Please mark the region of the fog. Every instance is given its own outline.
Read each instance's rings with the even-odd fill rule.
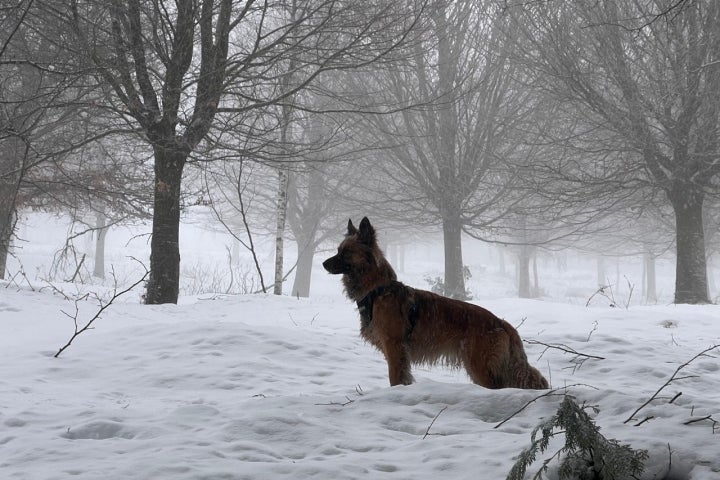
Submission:
[[[76,243],[97,232],[96,278],[108,275],[102,252],[104,231],[128,228],[146,234],[126,247],[147,241],[152,254],[143,254],[148,304],[175,303],[181,292],[203,288],[204,278],[248,251],[253,261],[225,282],[248,281],[240,290],[262,289],[308,297],[316,255],[336,242],[346,219],[369,216],[381,226],[388,249],[405,253],[408,265],[426,244],[443,253],[439,276],[443,294],[463,300],[474,294],[466,283],[503,258],[519,297],[542,297],[541,273],[552,265],[597,262],[597,278],[590,288],[636,286],[634,299],[652,302],[708,303],[714,300],[713,264],[718,245],[718,63],[720,14],[714,1],[631,4],[624,2],[378,2],[358,10],[352,2],[247,3],[187,1],[166,9],[156,2],[108,2],[98,0],[59,9],[42,1],[7,4],[0,41],[0,100],[0,277],[13,278],[24,260],[8,252],[24,245],[22,217],[33,211],[70,218],[76,227],[66,233],[66,250],[44,276],[55,277],[60,266],[83,271]],[[181,221],[228,233],[214,267],[195,262],[181,231]],[[658,284],[657,271],[673,263],[674,287]],[[634,271],[626,282],[623,267],[630,264]]]

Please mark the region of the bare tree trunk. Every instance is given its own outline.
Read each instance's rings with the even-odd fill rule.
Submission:
[[[605,263],[605,259],[602,255],[597,257],[597,283],[598,287],[606,285],[607,281]]]
[[[28,147],[20,138],[11,136],[0,144],[0,279],[5,277],[7,265],[7,259],[10,249],[12,237],[14,232],[16,216],[17,197],[23,172],[22,166]]]
[[[180,262],[179,243],[180,197],[182,174],[187,155],[180,151],[155,147],[155,158],[154,210],[152,232],[150,264],[150,276],[148,281],[145,302],[150,304],[177,303],[179,292]]]
[[[531,258],[529,245],[521,245],[518,255],[518,266],[517,270],[518,278],[518,296],[521,298],[532,298],[530,278],[530,262]]]
[[[104,279],[105,277],[104,273],[105,269],[105,242],[108,230],[107,223],[107,218],[104,212],[97,212],[96,221],[96,231],[97,235],[96,239],[95,256],[93,276],[99,278]]]
[[[537,255],[535,252],[532,256],[533,272],[533,279],[534,281],[532,294],[533,298],[537,298],[540,293],[539,280],[537,262]]]
[[[0,196],[0,279],[6,278],[5,277],[7,266],[7,260],[10,250],[14,221],[13,211],[8,212],[6,206],[2,204],[6,200]]]
[[[716,290],[716,284],[715,280],[712,256],[707,259],[708,285],[708,290],[710,299],[717,297]]]
[[[292,289],[292,295],[298,297],[309,297],[311,281],[312,267],[315,251],[314,239],[303,238],[298,240],[298,262]]]
[[[703,198],[702,194],[690,192],[678,187],[675,194],[670,196],[676,219],[676,264],[675,303],[683,303],[694,304],[709,303],[707,276],[707,267],[705,254],[704,231],[702,214]]]
[[[503,249],[503,247],[496,247],[495,250],[496,251],[498,255],[499,267],[499,274],[503,276],[507,275],[506,268],[505,257]]]
[[[0,279],[5,278],[7,264],[7,260],[10,248],[12,236],[14,228],[14,218],[15,200],[14,189],[8,189],[6,183],[0,179]]]
[[[644,255],[644,268],[646,281],[645,286],[645,302],[651,304],[657,303],[656,280],[656,261],[655,256],[651,251],[647,250]]]
[[[462,231],[459,218],[456,216],[452,218],[443,217],[443,229],[445,264],[445,278],[444,283],[446,296],[463,300],[467,298],[464,282],[461,237]]]
[[[279,182],[277,199],[276,203],[277,215],[275,246],[275,265],[274,286],[273,293],[276,295],[282,295],[283,275],[284,249],[284,237],[287,213],[289,173],[281,167],[278,171],[278,178]]]

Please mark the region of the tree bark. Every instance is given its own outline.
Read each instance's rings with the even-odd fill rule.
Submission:
[[[0,279],[4,279],[5,277],[7,265],[7,260],[10,249],[11,241],[13,230],[13,210],[8,210],[7,206],[2,204],[6,201],[5,198],[0,198]]]
[[[6,273],[7,259],[10,250],[11,240],[14,233],[18,193],[23,172],[22,166],[29,146],[17,137],[10,136],[1,143],[0,160],[0,279],[4,278]]]
[[[104,279],[105,277],[104,273],[105,269],[105,241],[108,230],[107,223],[107,218],[104,212],[98,212],[96,220],[96,234],[97,232],[95,251],[95,256],[93,276],[99,278]]]
[[[147,286],[146,304],[177,303],[179,292],[180,262],[179,243],[180,197],[182,173],[187,156],[183,151],[154,147],[155,162],[154,210],[152,232],[150,264],[150,275]]]
[[[652,248],[649,244],[644,244],[643,261],[643,298],[646,304],[653,304],[657,303],[656,263],[656,256]]]
[[[537,256],[536,252],[532,255],[533,277],[533,289],[531,293],[533,298],[537,298],[539,296],[540,292],[539,279],[537,263]]]
[[[273,293],[276,295],[282,295],[283,274],[284,252],[284,237],[287,214],[289,175],[283,168],[278,169],[278,177],[279,183],[277,200],[276,204],[277,214],[275,248],[275,272]]]
[[[309,239],[303,238],[298,240],[297,244],[298,250],[298,261],[294,280],[292,288],[292,295],[298,297],[309,297],[311,281],[312,266],[315,250],[314,238]]]
[[[461,238],[462,230],[460,220],[457,216],[449,218],[446,215],[443,220],[444,255],[445,265],[445,295],[454,298],[463,300],[467,299],[464,280],[463,271],[462,249]]]
[[[656,259],[654,254],[647,250],[644,255],[644,267],[646,279],[645,292],[645,302],[649,304],[653,304],[657,303],[656,274]]]
[[[518,279],[518,296],[521,298],[532,298],[530,275],[530,262],[531,258],[530,251],[530,246],[522,245],[518,254],[518,265],[517,269]]]
[[[7,188],[7,183],[0,178],[0,279],[5,278],[7,262],[14,226],[15,196],[15,190]]]
[[[674,210],[676,222],[676,275],[674,303],[698,304],[709,303],[709,299],[707,279],[707,271],[702,212],[703,208],[703,194],[676,187],[675,192],[669,195]]]
[[[606,286],[608,282],[607,281],[605,262],[605,259],[602,255],[597,257],[597,283],[598,287]]]

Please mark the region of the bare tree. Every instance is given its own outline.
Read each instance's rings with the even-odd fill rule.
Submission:
[[[7,254],[14,228],[16,208],[29,204],[42,205],[42,201],[35,198],[38,194],[37,182],[57,173],[55,166],[61,162],[68,146],[76,137],[78,102],[82,101],[88,90],[81,80],[83,76],[71,60],[71,56],[52,38],[55,31],[51,25],[45,25],[34,1],[24,0],[8,6],[6,1],[1,7],[0,60],[0,279],[5,273]]]
[[[543,2],[510,9],[522,38],[531,47],[526,50],[525,62],[536,69],[539,88],[557,98],[577,106],[590,132],[604,131],[616,141],[613,155],[604,155],[604,168],[596,168],[586,174],[589,186],[600,182],[611,187],[619,185],[631,176],[635,178],[634,186],[663,192],[675,215],[676,249],[677,250],[675,303],[703,303],[708,301],[707,278],[703,224],[703,206],[707,194],[715,190],[720,168],[718,157],[718,126],[720,75],[720,7],[717,2],[697,0],[674,8],[676,2],[664,1],[646,4],[610,1]],[[656,21],[645,21],[657,14],[656,3],[665,11],[674,13]],[[595,153],[608,146],[596,145]]]
[[[179,229],[181,182],[184,168],[189,158],[209,133],[219,112],[235,118],[247,111],[279,105],[312,83],[322,72],[338,68],[350,68],[380,58],[402,41],[409,25],[406,15],[400,17],[392,3],[358,7],[355,3],[336,0],[308,0],[234,3],[230,0],[181,0],[169,5],[159,0],[126,0],[121,2],[97,0],[73,0],[68,14],[51,3],[45,5],[70,25],[83,51],[105,83],[112,87],[111,108],[138,129],[153,149],[155,170],[153,230],[149,278],[146,303],[175,303],[179,292]],[[292,58],[298,58],[297,68],[293,72],[291,88],[283,88],[280,78],[288,72],[282,68]],[[289,5],[302,14],[294,18],[283,15]]]
[[[482,229],[494,223],[509,205],[499,202],[508,192],[515,175],[507,159],[515,147],[509,136],[525,105],[523,92],[516,88],[513,81],[514,70],[503,42],[503,19],[493,2],[462,1],[454,2],[437,0],[429,8],[431,18],[422,44],[418,44],[404,66],[376,75],[377,90],[391,96],[389,104],[414,106],[392,115],[378,116],[369,118],[375,135],[388,150],[377,155],[397,189],[391,191],[392,198],[404,211],[404,216],[424,224],[442,223],[445,260],[445,293],[456,298],[465,298],[461,237],[463,230]]]

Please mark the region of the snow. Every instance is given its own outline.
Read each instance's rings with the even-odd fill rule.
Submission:
[[[178,305],[141,306],[139,289],[119,299],[58,358],[52,357],[73,333],[73,321],[75,292],[94,291],[107,300],[110,294],[107,286],[60,284],[42,289],[19,282],[0,282],[0,478],[5,479],[340,479],[369,478],[408,479],[503,479],[520,451],[529,445],[531,429],[556,411],[563,396],[545,396],[514,413],[544,392],[509,389],[493,391],[471,384],[463,372],[439,368],[414,370],[417,384],[389,388],[385,359],[358,337],[359,319],[354,305],[342,296],[339,279],[316,270],[310,299],[261,294],[184,296]],[[489,273],[475,275],[473,287],[480,304],[517,326],[522,338],[555,345],[561,344],[604,359],[588,358],[578,365],[575,356],[540,344],[526,344],[529,359],[550,379],[552,386],[600,409],[594,417],[605,436],[650,452],[643,479],[663,479],[671,463],[673,479],[720,479],[720,429],[711,419],[720,421],[720,348],[694,360],[630,421],[624,422],[670,378],[679,366],[720,341],[720,306],[655,305],[611,308],[599,301],[587,308],[584,301],[558,297],[531,301],[495,295],[507,287]],[[435,275],[424,262],[400,279],[423,288],[423,274]],[[96,299],[80,300],[78,318],[81,327],[98,309]],[[546,282],[548,291],[563,290],[562,278]],[[33,244],[27,244],[22,253],[30,258]],[[533,463],[528,479],[541,464]]]

